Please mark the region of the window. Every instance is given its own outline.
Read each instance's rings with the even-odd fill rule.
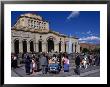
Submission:
[[[36,21],[34,21],[34,28],[36,28]]]
[[[31,26],[30,19],[28,21],[28,26],[30,27]]]
[[[33,20],[31,20],[31,23],[33,23]]]
[[[42,36],[39,37],[42,38]]]
[[[34,24],[36,24],[36,21],[34,21]]]
[[[31,27],[35,26],[33,24],[33,20],[31,20]]]

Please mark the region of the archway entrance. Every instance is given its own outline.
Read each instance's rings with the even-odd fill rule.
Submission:
[[[47,40],[48,46],[48,52],[51,52],[53,50],[54,52],[54,43],[53,38],[52,40],[51,38]]]
[[[65,53],[66,51],[66,42],[65,44]]]
[[[42,41],[39,41],[38,48],[39,46],[39,52],[42,52]]]
[[[30,43],[30,52],[34,52],[34,45],[32,40]]]
[[[27,51],[27,41],[23,41],[23,53],[26,53]]]
[[[20,53],[19,52],[19,40],[15,40],[14,44],[14,48],[16,49],[14,49],[16,54]]]
[[[59,53],[61,50],[61,40],[59,43]]]

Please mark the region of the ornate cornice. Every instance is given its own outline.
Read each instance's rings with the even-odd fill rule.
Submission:
[[[67,36],[63,34],[63,35],[57,32],[50,30],[47,32],[40,32],[33,29],[34,30],[30,29],[32,30],[28,29],[23,29],[25,28],[21,29],[17,29],[13,28],[12,30],[19,31],[27,32],[36,33],[43,34],[47,34],[51,33],[56,35],[59,36],[66,38],[69,38],[69,36]],[[78,39],[77,37],[73,37],[71,38]]]

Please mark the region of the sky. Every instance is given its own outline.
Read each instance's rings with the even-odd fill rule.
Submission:
[[[58,32],[62,34],[68,35],[75,36],[79,38],[79,42],[81,43],[85,43],[100,44],[100,12],[98,11],[12,11],[11,14],[11,26],[13,26],[16,22],[18,18],[21,14],[28,13],[32,13],[42,16],[44,20],[48,21],[49,23],[50,30],[52,30]]]

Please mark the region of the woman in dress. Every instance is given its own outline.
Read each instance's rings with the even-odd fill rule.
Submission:
[[[64,72],[69,72],[69,61],[68,56],[65,56],[64,59]]]

